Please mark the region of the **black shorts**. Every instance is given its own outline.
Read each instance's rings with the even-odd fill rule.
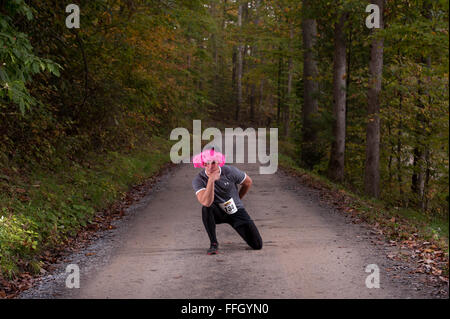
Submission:
[[[228,223],[234,228],[252,222],[252,219],[244,208],[239,208],[237,212],[233,214],[228,214],[223,211],[217,204],[213,204],[209,207],[203,207],[203,209],[206,209],[213,213],[216,224]]]
[[[216,229],[215,225],[218,224],[226,223],[232,226],[247,243],[251,247],[258,250],[262,248],[263,243],[257,227],[244,208],[240,208],[235,214],[226,214],[217,204],[213,204],[209,207],[202,206],[202,216],[203,222],[211,242],[212,243],[217,243],[215,228]]]

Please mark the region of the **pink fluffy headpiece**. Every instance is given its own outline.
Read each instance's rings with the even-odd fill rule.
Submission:
[[[212,149],[208,149],[198,154],[193,157],[193,161],[194,167],[205,167],[205,163],[209,162],[214,161],[220,166],[222,167],[225,163],[225,156],[221,153],[217,151],[215,151],[213,147]]]

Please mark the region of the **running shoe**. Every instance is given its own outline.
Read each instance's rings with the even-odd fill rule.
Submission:
[[[217,254],[218,252],[218,243],[212,243],[210,247],[207,252],[208,256],[209,255]]]

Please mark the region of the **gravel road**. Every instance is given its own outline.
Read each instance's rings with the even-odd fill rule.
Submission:
[[[206,254],[209,242],[201,217],[201,207],[194,194],[191,184],[192,179],[200,171],[189,164],[180,164],[163,174],[150,193],[127,210],[124,218],[114,223],[118,228],[99,233],[97,238],[89,247],[69,256],[59,264],[55,271],[44,276],[39,284],[23,293],[20,298],[248,298],[436,298],[434,289],[426,284],[426,275],[409,273],[415,266],[386,258],[392,249],[365,224],[352,224],[351,219],[320,200],[319,191],[301,185],[296,178],[279,169],[275,175],[259,175],[259,164],[234,164],[253,178],[253,185],[243,202],[258,228],[264,243],[262,250],[251,250],[228,224],[217,225],[217,235],[220,245],[220,254],[210,256]],[[66,289],[66,268],[68,264],[77,264],[80,270],[80,288]],[[368,289],[366,285],[366,267],[374,263],[379,269],[381,287]]]

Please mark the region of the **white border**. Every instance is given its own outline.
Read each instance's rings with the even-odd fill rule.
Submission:
[[[245,174],[244,179],[237,185],[241,185],[245,180],[247,176],[247,175],[248,174],[244,173]]]
[[[197,190],[195,194],[197,195],[200,191],[205,190],[206,190],[206,188],[202,188],[198,190]]]

